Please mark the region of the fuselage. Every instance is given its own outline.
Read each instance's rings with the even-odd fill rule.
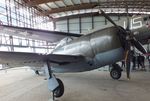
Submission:
[[[58,54],[75,55],[80,55],[85,56],[91,58],[95,57],[96,54],[106,52],[106,51],[115,49],[121,47],[121,45],[119,41],[119,39],[117,35],[118,31],[115,27],[109,27],[111,28],[106,28],[102,30],[100,30],[90,33],[87,35],[82,36],[77,39],[70,41],[72,42],[67,42],[63,45],[57,48],[53,51],[53,54]]]
[[[56,71],[61,72],[61,70],[65,72],[73,72],[86,71],[102,67],[103,66],[110,64],[112,64],[123,59],[123,55],[124,51],[120,43],[119,38],[117,35],[118,31],[119,30],[115,27],[110,27],[102,30],[99,30],[80,37],[79,38],[65,44],[64,45],[57,48],[53,51],[53,54],[57,54],[74,55],[80,55],[86,57],[86,60],[79,63],[73,64],[68,64],[63,66],[55,65],[54,66]],[[69,67],[68,66],[73,69],[68,70]]]

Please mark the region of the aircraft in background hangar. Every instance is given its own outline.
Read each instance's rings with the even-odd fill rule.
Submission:
[[[142,47],[141,43],[143,44],[147,43],[149,38],[150,38],[150,16],[140,17],[138,17],[132,20],[132,24],[138,27],[135,29],[130,30],[129,27],[130,29],[129,22],[126,29],[122,27],[115,24],[110,17],[106,15],[102,10],[101,12],[105,18],[111,22],[114,26],[102,29],[89,33],[85,35],[69,33],[53,31],[49,31],[27,28],[17,27],[5,25],[1,25],[0,30],[1,33],[6,33],[6,34],[18,36],[40,40],[43,40],[51,42],[56,42],[60,41],[56,47],[52,52],[51,54],[46,54],[48,55],[34,53],[16,52],[4,52],[0,51],[0,63],[2,64],[6,64],[9,66],[19,67],[20,66],[43,67],[47,67],[47,71],[49,75],[48,80],[48,84],[49,88],[53,93],[53,97],[60,97],[63,95],[64,91],[64,86],[61,80],[57,78],[52,74],[56,72],[60,73],[77,72],[81,72],[88,71],[102,67],[106,65],[112,65],[112,70],[111,68],[110,74],[113,79],[120,79],[122,70],[119,65],[115,63],[124,59],[126,60],[126,67],[127,77],[129,80],[130,76],[130,60],[132,56],[131,53],[131,46],[135,47],[144,54],[146,53],[145,49]],[[75,39],[72,37],[76,37]]]

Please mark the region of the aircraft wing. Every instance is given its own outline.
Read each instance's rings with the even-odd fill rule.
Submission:
[[[48,61],[52,63],[61,64],[59,65],[69,63],[78,62],[84,59],[84,57],[82,56],[67,55],[51,54],[46,55],[46,54],[29,53],[21,52],[8,52],[0,51],[0,64],[4,64],[9,67],[18,67],[25,66],[38,67],[42,67],[44,66],[44,62],[45,64],[47,60]]]
[[[9,35],[23,37],[33,39],[46,41],[51,42],[57,42],[64,38],[65,37],[69,36],[80,37],[81,35],[82,34],[77,34],[64,32],[54,31],[43,30],[37,29],[28,28],[20,27],[12,26],[4,25],[0,25],[0,33],[7,34]]]

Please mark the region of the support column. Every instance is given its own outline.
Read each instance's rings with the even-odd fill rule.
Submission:
[[[35,54],[36,51],[35,46],[35,40],[32,40],[32,50]]]
[[[14,50],[13,37],[11,36],[9,36],[10,44],[10,51],[14,51]]]
[[[81,17],[79,17],[79,29],[80,33],[82,33],[82,29],[81,22]]]
[[[92,15],[92,29],[94,29],[94,17]]]
[[[67,18],[67,30],[68,34],[70,31],[69,20],[69,18]]]
[[[46,53],[49,53],[49,46],[47,40],[46,43]]]
[[[105,25],[107,25],[107,19],[105,17]]]
[[[53,30],[56,30],[56,21],[53,21]]]

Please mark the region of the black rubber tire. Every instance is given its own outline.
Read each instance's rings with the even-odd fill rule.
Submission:
[[[121,75],[122,75],[121,71],[116,69],[112,69],[110,73],[110,75],[113,79],[117,80],[120,79]]]
[[[63,83],[60,79],[56,78],[59,84],[59,86],[53,91],[54,95],[54,97],[59,98],[57,97],[61,97],[64,93],[64,87]]]

